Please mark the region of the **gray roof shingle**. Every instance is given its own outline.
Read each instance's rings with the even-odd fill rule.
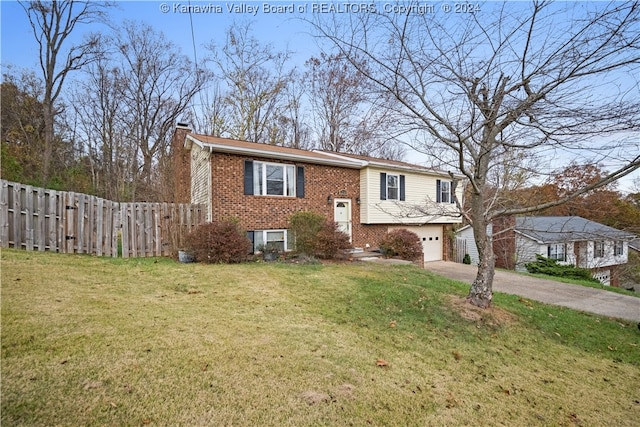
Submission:
[[[537,241],[543,243],[595,240],[630,240],[636,236],[629,233],[577,216],[551,216],[547,217],[516,217],[516,231]]]

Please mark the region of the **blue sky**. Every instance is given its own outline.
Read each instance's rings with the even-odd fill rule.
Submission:
[[[312,56],[318,55],[320,50],[315,40],[308,32],[308,25],[299,18],[310,17],[312,13],[321,14],[346,13],[330,9],[331,0],[301,1],[296,2],[271,0],[211,1],[186,0],[182,1],[134,1],[120,0],[109,13],[114,25],[126,20],[143,21],[161,31],[189,57],[193,59],[195,55],[200,63],[210,52],[203,46],[213,41],[223,44],[225,31],[234,21],[250,23],[255,37],[264,42],[271,43],[276,50],[292,50],[293,56],[290,65],[303,66],[304,62]],[[15,0],[0,0],[0,41],[0,57],[4,73],[6,66],[31,69],[39,76],[38,47],[23,8]],[[94,31],[110,32],[106,26],[98,24],[80,26],[73,36],[80,39],[84,33]],[[620,189],[624,191],[633,190],[632,179],[640,177],[637,171],[632,177],[621,182]],[[433,5],[432,13],[441,14],[443,5],[455,2],[421,2]],[[408,153],[405,160],[421,164],[425,160],[415,153]],[[394,2],[390,1],[376,1],[378,9]],[[194,40],[192,40],[191,19],[193,23]],[[186,12],[190,4],[192,13]]]
[[[266,1],[186,1],[117,1],[117,6],[109,11],[115,25],[125,20],[143,21],[162,31],[166,37],[180,47],[183,53],[193,59],[194,55],[190,18],[192,18],[197,59],[201,60],[207,53],[203,46],[213,40],[224,41],[224,31],[235,21],[251,23],[256,38],[270,42],[278,49],[288,48],[295,53],[295,62],[301,64],[318,51],[315,41],[307,32],[306,26],[299,18],[305,15],[298,11],[305,2],[296,3],[295,13],[272,11],[266,14],[265,3],[271,8],[289,6],[291,2],[270,0]],[[15,0],[2,0],[0,4],[1,22],[1,54],[2,64],[28,68],[38,67],[38,48],[24,11]],[[89,31],[109,31],[105,26],[96,24],[77,28],[76,38]],[[191,3],[193,13],[189,14],[184,12]],[[255,15],[250,7],[259,9]],[[239,9],[229,11],[232,6]]]

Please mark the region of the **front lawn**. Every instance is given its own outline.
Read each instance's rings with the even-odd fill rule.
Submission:
[[[363,264],[309,265],[251,263],[231,266],[183,264],[167,259],[115,259],[3,250],[1,270],[1,358],[1,424],[9,426],[59,425],[322,426],[495,425],[601,425],[634,426],[640,418],[640,334],[636,325],[530,301],[497,293],[491,311],[477,311],[463,302],[469,287],[410,266]]]
[[[632,296],[640,298],[640,293],[634,291],[630,291],[621,287],[607,286],[601,284],[583,280],[567,278],[559,276],[553,276],[542,274],[521,273],[533,277],[541,278],[543,279],[565,283],[578,285],[604,290],[625,295]]]

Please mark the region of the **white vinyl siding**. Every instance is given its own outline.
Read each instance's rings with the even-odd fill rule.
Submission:
[[[548,244],[540,243],[517,232],[516,237],[516,270],[521,271],[526,271],[525,264],[536,261],[536,254],[545,257],[555,259],[561,264],[568,264],[575,265],[576,259],[574,252],[574,242],[562,243],[552,243]]]
[[[193,144],[191,150],[191,203],[196,204],[203,204],[207,206],[207,221],[211,221],[211,170],[210,155],[209,151],[202,148],[196,144]]]
[[[451,203],[447,204],[436,203],[436,186],[437,176],[418,173],[413,173],[409,171],[396,171],[374,167],[365,167],[360,173],[361,192],[360,221],[365,224],[414,224],[437,223],[459,223],[463,220],[458,216],[442,216],[442,210],[453,213],[457,211],[456,205]],[[380,200],[380,173],[399,176],[404,174],[404,190],[405,200]],[[426,213],[416,211],[417,206],[426,209]],[[462,192],[459,188],[457,196],[461,201]]]
[[[587,254],[585,265],[582,267],[591,268],[599,268],[613,265],[624,264],[628,263],[628,243],[610,240],[606,240],[604,241],[589,242],[590,244],[586,245],[587,249]],[[623,253],[619,255],[615,255],[615,247],[617,243],[621,243],[622,247],[617,246]]]

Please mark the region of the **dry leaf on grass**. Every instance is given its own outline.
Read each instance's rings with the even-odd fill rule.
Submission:
[[[389,363],[383,359],[378,358],[376,362],[376,366],[381,367],[388,367],[389,365]]]

